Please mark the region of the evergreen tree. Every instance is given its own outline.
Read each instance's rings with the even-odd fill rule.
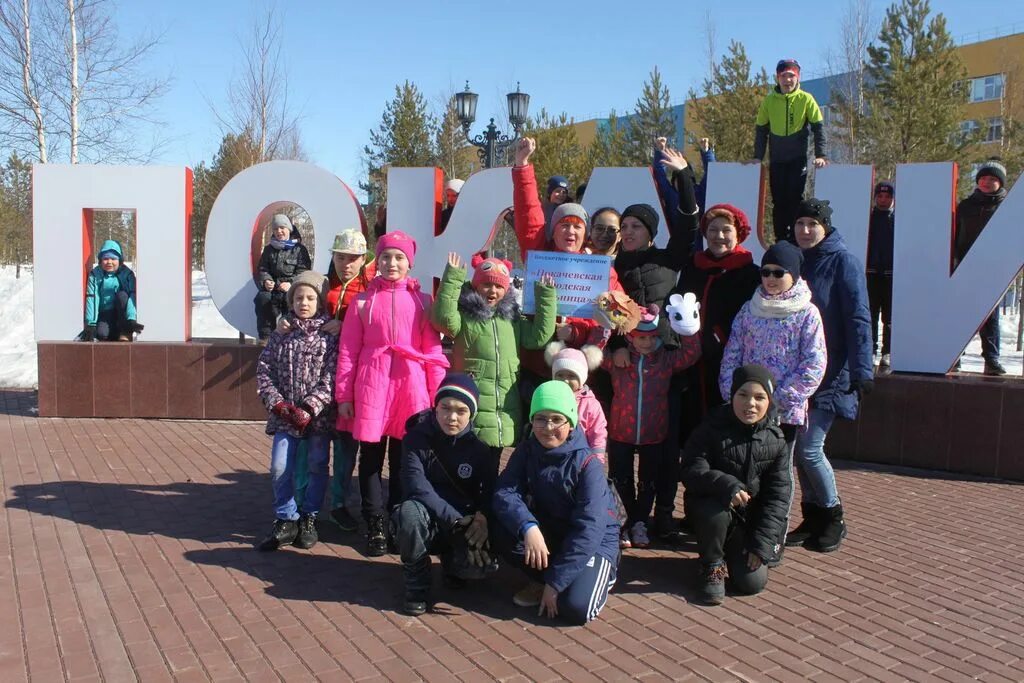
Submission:
[[[194,169],[193,184],[193,207],[191,223],[193,268],[202,269],[204,262],[206,227],[214,201],[228,182],[241,171],[260,162],[260,151],[257,143],[247,130],[239,134],[229,133],[224,136],[212,162],[208,166],[204,161]]]
[[[4,166],[0,168],[0,231],[3,241],[0,258],[4,264],[13,264],[17,267],[16,276],[20,277],[20,265],[32,262],[32,170],[30,162],[19,157],[16,153],[12,153]]]
[[[472,171],[473,152],[468,148],[453,97],[445,99],[445,108],[439,119],[435,136],[435,159],[434,164],[442,169],[448,179],[455,178],[466,179]]]
[[[625,167],[633,165],[629,159],[627,133],[628,123],[621,120],[613,109],[609,114],[607,121],[599,126],[595,139],[587,150],[588,164],[591,168],[598,167]]]
[[[629,166],[649,166],[655,141],[658,137],[666,137],[670,142],[675,140],[677,131],[671,105],[670,94],[667,86],[663,84],[659,69],[655,66],[649,76],[648,80],[644,82],[641,97],[637,100],[635,112],[629,117],[629,123],[626,129],[626,158]]]
[[[958,55],[942,14],[931,15],[929,0],[903,0],[889,7],[877,40],[868,47],[867,77],[865,87],[865,100],[872,124],[861,131],[868,155],[881,177],[892,176],[896,163],[940,161],[959,158],[961,152],[976,140],[959,134],[966,103],[966,71]]]
[[[763,67],[758,73],[752,75],[752,66],[742,43],[734,40],[729,43],[728,52],[721,60],[711,65],[711,76],[703,81],[701,98],[693,89],[688,93],[689,105],[698,133],[694,137],[709,137],[715,149],[717,158],[723,161],[743,161],[753,157],[755,119],[759,105],[769,90],[768,74]]]
[[[377,129],[370,132],[370,143],[364,147],[364,160],[367,171],[366,181],[360,183],[360,187],[369,194],[370,203],[381,203],[386,197],[386,167],[391,166],[406,167],[433,166],[435,161],[434,137],[437,126],[435,119],[428,109],[426,100],[415,84],[406,80],[402,85],[396,85],[394,98],[386,105],[381,122]]]
[[[522,135],[535,138],[537,142],[537,149],[530,159],[534,167],[538,184],[543,191],[547,178],[556,175],[566,176],[570,182],[570,195],[576,186],[588,179],[592,167],[588,163],[587,155],[579,141],[574,125],[574,120],[564,112],[557,116],[551,116],[543,107],[540,112],[529,119],[525,125]]]

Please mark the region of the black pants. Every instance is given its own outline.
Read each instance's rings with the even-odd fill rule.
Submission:
[[[999,304],[989,317],[983,324],[979,331],[981,342],[983,359],[991,361],[998,361],[1000,354],[1000,317],[1001,313]]]
[[[254,298],[255,314],[256,312],[258,334],[260,339],[268,338],[276,326],[278,315],[286,313],[288,308],[286,293],[279,290],[269,291],[261,289]]]
[[[793,226],[799,204],[803,197],[807,179],[807,163],[805,158],[769,163],[769,181],[773,204],[773,226],[776,242],[791,239]]]
[[[374,515],[382,515],[402,500],[400,481],[400,473],[401,446],[399,441],[384,437],[379,443],[360,442],[359,466],[358,471],[363,516],[365,520]],[[385,452],[387,452],[388,466],[388,496],[386,506],[383,494],[382,474]]]
[[[726,563],[732,588],[739,593],[751,595],[761,592],[766,587],[768,570],[763,562],[757,570],[752,571],[747,567],[746,530],[744,521],[729,505],[715,498],[700,496],[687,496],[687,512],[692,518],[701,562],[705,564]]]
[[[663,459],[664,443],[644,445],[636,445],[610,440],[608,444],[609,472],[627,512],[627,528],[640,521],[646,522],[655,503],[659,474]],[[634,485],[634,455],[639,452],[639,465]]]
[[[891,275],[879,273],[868,273],[866,277],[872,327],[872,336],[875,352],[878,348],[878,322],[880,316],[882,325],[881,354],[889,354],[891,346],[891,329],[892,295],[893,280]]]
[[[96,325],[95,339],[101,341],[117,341],[121,335],[131,335],[131,330],[127,324],[128,320],[127,309],[129,302],[129,295],[122,290],[116,293],[113,307],[109,310],[100,312]]]

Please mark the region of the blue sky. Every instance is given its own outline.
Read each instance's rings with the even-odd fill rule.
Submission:
[[[481,97],[475,130],[505,109],[504,96],[518,81],[531,96],[531,111],[565,112],[580,121],[631,108],[651,67],[658,65],[676,103],[684,101],[688,88],[697,87],[706,70],[705,16],[710,10],[721,54],[731,38],[743,42],[755,66],[771,67],[781,55],[799,58],[806,77],[825,71],[827,45],[836,38],[846,5],[842,0],[808,3],[814,10],[800,13],[792,2],[785,13],[772,12],[780,3],[751,0],[671,2],[463,2],[278,2],[285,40],[285,64],[290,80],[291,99],[301,118],[302,137],[311,161],[337,174],[355,189],[360,171],[360,151],[399,82],[413,80],[434,104],[467,80]],[[223,106],[231,79],[241,66],[241,39],[268,4],[243,0],[178,0],[172,3],[119,1],[117,20],[123,39],[148,33],[163,33],[163,40],[148,61],[148,70],[172,77],[171,87],[157,107],[170,142],[157,162],[192,165],[211,158],[222,135],[210,105]],[[1024,31],[1024,5],[998,2],[982,13],[963,0],[932,0],[932,10],[944,13],[953,36],[1002,30],[1015,23]],[[870,7],[879,21],[889,3],[873,0]]]

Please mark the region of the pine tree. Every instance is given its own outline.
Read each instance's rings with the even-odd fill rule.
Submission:
[[[557,116],[550,115],[543,107],[540,112],[529,119],[524,127],[523,135],[537,139],[537,149],[531,158],[539,185],[543,189],[546,179],[554,175],[566,176],[570,184],[570,195],[577,185],[586,181],[592,167],[588,163],[588,158],[578,139],[573,119],[563,112]]]
[[[591,168],[598,167],[623,167],[632,165],[628,157],[628,146],[627,133],[628,123],[621,120],[613,109],[609,114],[607,121],[599,125],[595,139],[587,150],[588,164]]]
[[[394,98],[386,105],[381,122],[377,129],[370,132],[370,143],[364,147],[364,160],[367,171],[366,181],[360,183],[360,187],[369,194],[370,203],[381,203],[386,197],[386,167],[391,166],[405,167],[432,166],[435,160],[434,139],[437,125],[434,117],[428,110],[426,99],[414,83],[406,81],[401,85],[396,85]]]
[[[753,154],[755,118],[761,101],[769,90],[768,75],[764,68],[752,76],[752,66],[742,43],[732,40],[729,45],[727,54],[719,61],[711,65],[711,77],[703,81],[701,98],[691,89],[688,94],[689,105],[697,132],[693,137],[710,137],[718,159],[724,161],[741,161],[751,159]]]
[[[635,112],[630,116],[626,132],[626,158],[629,166],[648,166],[651,162],[652,152],[656,138],[664,136],[671,142],[676,139],[676,125],[672,110],[669,89],[663,84],[659,69],[655,66],[649,76],[648,80],[644,82],[641,97],[637,100]]]
[[[929,0],[903,0],[889,7],[876,42],[869,46],[865,99],[872,123],[861,131],[868,156],[882,177],[891,176],[897,163],[940,161],[959,158],[962,151],[975,141],[959,135],[966,104],[966,73],[942,14],[931,15]]]
[[[16,153],[12,153],[4,166],[0,168],[0,230],[3,242],[0,258],[4,264],[14,264],[16,268],[16,277],[20,277],[20,265],[32,262],[32,168],[30,162],[19,157]]]
[[[434,165],[441,168],[448,179],[455,178],[466,179],[472,171],[471,161],[473,157],[472,151],[468,149],[465,135],[463,131],[453,96],[445,99],[445,107],[438,124],[435,136],[435,158]]]

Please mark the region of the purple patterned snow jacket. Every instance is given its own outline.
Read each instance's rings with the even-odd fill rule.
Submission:
[[[297,437],[314,433],[332,433],[335,425],[334,383],[338,351],[338,337],[321,332],[322,325],[331,320],[329,316],[322,314],[307,320],[301,320],[289,314],[288,319],[293,328],[287,333],[273,332],[260,355],[257,365],[257,392],[269,412],[279,401],[287,401],[303,407],[313,415],[313,419],[304,432],[300,433],[291,423],[271,412],[267,420],[266,433],[273,434],[282,431]]]
[[[760,285],[749,302],[743,305],[733,322],[721,367],[719,383],[723,396],[729,396],[734,369],[746,364],[759,364],[771,372],[777,384],[773,400],[783,424],[805,425],[808,400],[817,389],[825,374],[827,363],[827,354],[823,327],[819,310],[811,301],[810,290],[803,279],[798,279],[792,288],[778,295],[767,295]]]

